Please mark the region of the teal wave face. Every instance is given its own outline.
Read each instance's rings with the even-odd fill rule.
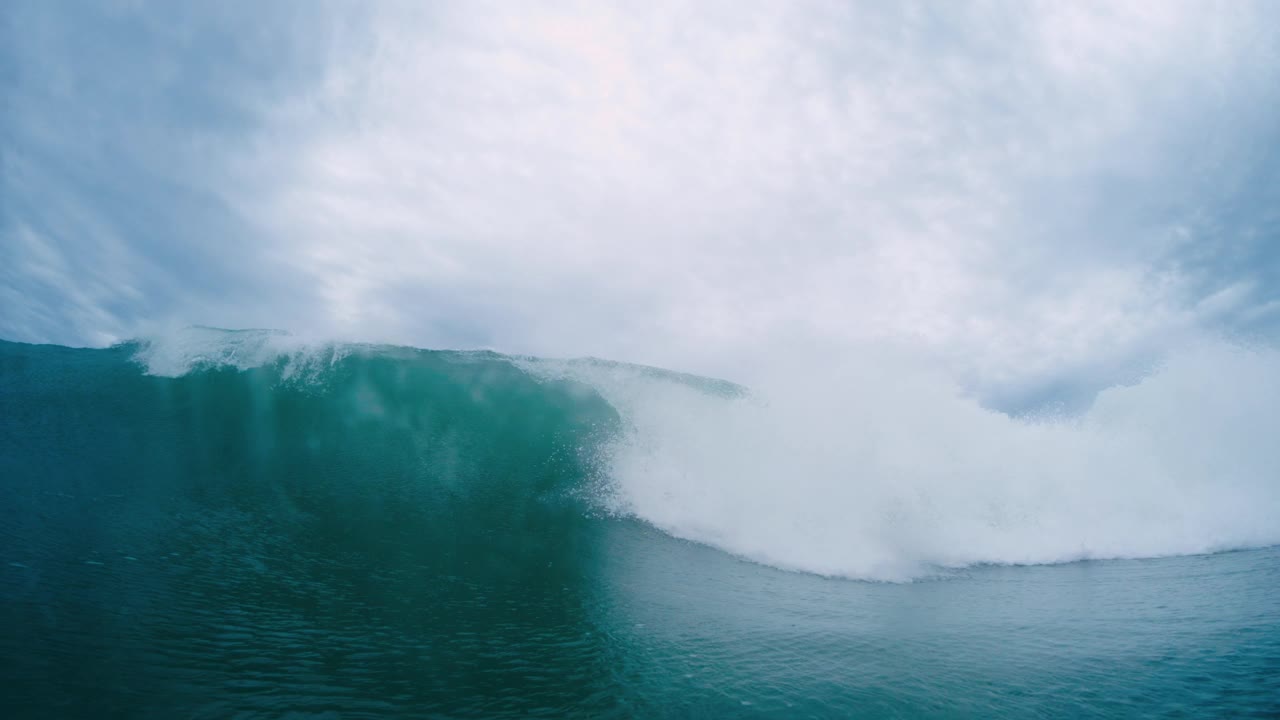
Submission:
[[[590,389],[570,382],[536,379],[498,355],[385,349],[357,349],[327,358],[323,371],[296,377],[285,358],[246,370],[214,365],[172,378],[145,374],[135,361],[138,345],[95,350],[4,344],[5,438],[23,446],[6,448],[9,476],[38,482],[59,477],[75,492],[91,484],[102,495],[135,488],[240,512],[262,523],[293,523],[314,542],[329,542],[337,549],[401,553],[412,562],[483,565],[497,561],[510,571],[521,566],[511,560],[563,552],[575,520],[584,514],[582,491],[593,479],[592,445],[616,429],[618,415]]]
[[[136,712],[128,688],[164,687],[160,711],[191,707],[169,668],[219,677],[225,663],[263,663],[253,674],[257,682],[299,684],[298,673],[317,672],[358,652],[383,653],[387,635],[419,638],[395,672],[378,682],[394,684],[397,677],[459,709],[499,700],[514,686],[535,703],[550,708],[580,697],[581,687],[502,666],[517,657],[549,668],[588,667],[598,647],[562,642],[581,639],[582,621],[573,598],[593,557],[592,522],[587,493],[595,475],[592,443],[614,431],[618,415],[591,390],[571,382],[536,379],[497,355],[365,348],[326,357],[322,372],[292,373],[287,356],[246,370],[209,362],[178,377],[150,376],[136,360],[140,345],[93,350],[2,343],[0,347],[0,463],[7,562],[41,573],[33,585],[5,586],[6,606],[20,613],[2,652],[11,657],[65,634],[68,621],[98,630],[73,637],[65,671],[96,678],[63,714],[97,715],[102,687],[119,687],[107,709],[126,717]],[[13,703],[38,715],[66,684],[66,678],[23,664],[25,684]],[[258,639],[255,658],[240,656],[237,627]],[[324,627],[323,637],[296,631]]]

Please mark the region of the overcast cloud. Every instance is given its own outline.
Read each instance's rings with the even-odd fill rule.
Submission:
[[[188,324],[280,328],[315,336],[563,356],[589,354],[740,378],[762,353],[844,352],[869,343],[903,345],[940,360],[990,404],[1015,410],[1125,382],[1175,348],[1207,333],[1272,343],[1280,326],[1280,5],[1268,2],[944,3],[773,2],[253,4],[15,2],[1,9],[0,338],[96,345]]]

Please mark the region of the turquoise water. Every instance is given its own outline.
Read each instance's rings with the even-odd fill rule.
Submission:
[[[626,417],[588,384],[530,373],[527,364],[490,354],[347,346],[252,359],[254,346],[222,342],[214,352],[186,356],[173,373],[143,344],[88,351],[0,342],[0,662],[7,685],[0,707],[3,717],[283,718],[470,717],[1274,717],[1280,714],[1280,548],[1140,560],[1097,560],[1054,565],[938,568],[910,583],[869,582],[778,570],[672,536],[599,500],[610,484],[611,443],[632,430]],[[645,370],[657,380],[715,396],[740,392],[728,384]]]

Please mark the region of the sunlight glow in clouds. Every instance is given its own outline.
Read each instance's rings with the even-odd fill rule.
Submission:
[[[338,337],[557,355],[589,354],[741,377],[754,358],[782,347],[827,352],[868,343],[904,344],[940,358],[991,403],[1016,408],[1056,393],[1085,393],[1132,378],[1166,350],[1204,332],[1246,331],[1272,338],[1277,316],[1276,252],[1280,137],[1280,24],[1275,5],[1263,2],[1007,3],[494,3],[328,6],[318,23],[312,71],[278,93],[252,96],[252,122],[207,144],[208,163],[176,168],[176,183],[197,172],[212,204],[231,217],[234,292],[191,294],[114,282],[113,268],[140,263],[135,257],[59,275],[57,257],[88,249],[116,257],[105,245],[7,216],[0,279],[6,303],[29,308],[0,324],[0,334],[40,340],[42,320],[64,301],[84,317],[75,324],[84,343],[176,324],[267,325]],[[38,283],[60,299],[41,304],[22,298]],[[185,272],[160,258],[143,275]],[[178,229],[166,241],[177,246],[204,242]],[[24,190],[6,170],[6,195]]]

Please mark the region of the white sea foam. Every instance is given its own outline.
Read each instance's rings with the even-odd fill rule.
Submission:
[[[884,352],[826,361],[806,357],[791,367],[778,362],[747,398],[724,398],[620,368],[598,366],[558,367],[597,387],[625,416],[629,429],[607,450],[611,482],[602,498],[612,511],[634,515],[675,536],[704,543],[771,566],[837,576],[901,581],[949,567],[986,563],[1039,564],[1090,558],[1126,558],[1198,553],[1280,543],[1280,367],[1280,355],[1272,350],[1247,350],[1220,343],[1204,343],[1177,355],[1139,384],[1105,390],[1086,414],[1068,418],[1017,419],[980,407],[943,376]]]
[[[227,367],[243,370],[279,362],[284,364],[282,374],[284,378],[307,378],[342,358],[349,351],[350,345],[315,340],[278,330],[257,329],[237,330],[193,326],[138,341],[139,347],[134,359],[144,366],[149,374],[170,377],[181,376],[194,370],[218,367]]]

